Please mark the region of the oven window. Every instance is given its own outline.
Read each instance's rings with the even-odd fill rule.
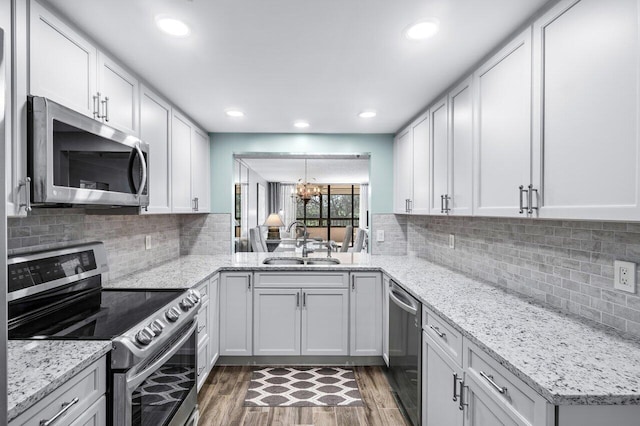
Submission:
[[[195,332],[178,352],[146,379],[132,394],[132,414],[131,425],[159,426],[169,424],[189,393],[196,385],[196,351]]]

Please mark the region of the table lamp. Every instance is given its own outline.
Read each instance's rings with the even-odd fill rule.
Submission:
[[[268,217],[263,225],[268,227],[267,239],[279,239],[280,235],[279,230],[280,227],[285,226],[281,219],[279,215],[275,213],[271,213]]]

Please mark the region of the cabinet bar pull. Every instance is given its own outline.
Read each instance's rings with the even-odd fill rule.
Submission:
[[[249,275],[248,278],[248,290],[251,290],[251,275]]]
[[[95,119],[100,118],[99,114],[100,100],[100,93],[98,92],[97,94],[93,96],[93,118]]]
[[[459,410],[463,411],[464,410],[464,406],[468,406],[468,403],[464,403],[463,393],[464,389],[464,382],[465,381],[461,380],[459,382]]]
[[[198,376],[200,376],[203,371],[204,371],[205,367],[204,365],[203,367],[201,367],[198,371]]]
[[[444,213],[448,214],[449,210],[450,212],[449,204],[449,200],[451,199],[448,194],[445,194],[441,197],[443,197],[444,203],[444,207],[442,211],[442,213]]]
[[[409,213],[413,212],[412,211],[412,203],[413,203],[412,199],[409,199],[408,202],[408,207],[409,205],[408,212]]]
[[[501,387],[493,380],[493,376],[487,374],[482,371],[480,371],[480,375],[490,383],[500,394],[504,394],[508,391],[506,387]]]
[[[351,283],[352,291],[355,291],[355,275],[351,275]]]
[[[200,333],[206,326],[207,325],[203,325],[199,327],[198,326],[197,333]]]
[[[458,376],[457,373],[453,373],[453,401],[457,401],[457,397],[456,388],[458,380]]]
[[[298,291],[296,294],[296,306],[297,308],[300,307],[300,294]]]
[[[441,213],[444,213],[444,195],[441,195]]]
[[[306,294],[307,293],[303,292],[303,307],[306,307]]]
[[[524,206],[524,195],[525,191],[528,195],[529,191],[523,188],[526,188],[522,185],[520,185],[519,188],[519,214],[523,214],[525,209],[529,209],[530,208]]]
[[[48,426],[54,423],[57,419],[63,415],[74,405],[79,402],[79,398],[75,397],[74,399],[67,403],[63,403],[62,406],[61,410],[50,419],[48,420],[41,420],[39,423],[40,426]]]
[[[533,205],[534,191],[536,194],[536,200],[537,198],[538,190],[533,188],[535,187],[531,184],[527,187],[529,188],[528,193],[528,212],[529,214],[533,214],[534,210],[538,210],[538,207],[533,207]]]
[[[446,333],[441,332],[438,327],[431,325],[430,324],[430,328],[441,338],[444,338],[446,335]]]
[[[104,122],[109,122],[109,118],[108,107],[109,98],[108,97],[104,97],[106,98],[102,101],[103,105],[103,110],[104,112],[102,116],[100,117],[102,118],[106,121]]]
[[[19,187],[25,186],[25,203],[21,203],[18,207],[25,207],[25,211],[27,212],[31,212],[32,211],[31,202],[31,178],[27,176],[25,179],[20,181],[19,183]]]

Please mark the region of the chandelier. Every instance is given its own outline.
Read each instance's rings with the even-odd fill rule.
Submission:
[[[296,196],[303,201],[305,205],[314,197],[320,195],[321,189],[319,186],[310,184],[307,179],[307,159],[305,159],[305,164],[304,179],[299,179],[296,189]]]

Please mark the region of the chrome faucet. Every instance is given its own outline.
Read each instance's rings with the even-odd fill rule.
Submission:
[[[303,232],[302,253],[302,257],[308,257],[308,253],[312,253],[314,251],[312,250],[307,249],[307,227],[305,223],[301,221],[296,220],[289,224],[286,232],[290,232],[291,228],[295,225],[297,224],[302,225],[304,230]],[[299,247],[298,243],[298,239],[297,230],[296,232],[296,246]]]

